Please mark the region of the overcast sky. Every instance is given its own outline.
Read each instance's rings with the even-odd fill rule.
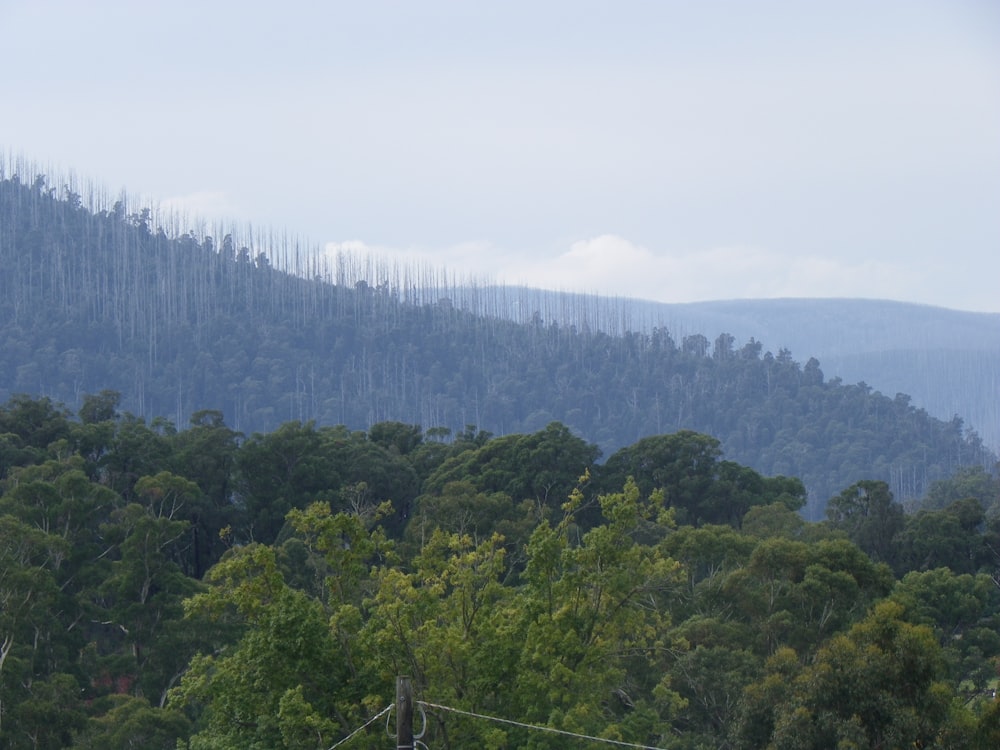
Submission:
[[[339,2],[88,1],[0,0],[0,34],[5,62],[0,84],[0,148],[4,153],[213,220],[231,219],[288,230],[318,247],[363,249],[490,280],[675,302],[752,297],[873,297],[1000,313],[1000,3],[995,0],[805,0],[485,2],[439,0]]]

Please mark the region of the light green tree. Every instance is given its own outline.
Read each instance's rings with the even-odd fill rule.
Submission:
[[[348,678],[320,602],[288,586],[282,578],[272,548],[256,544],[239,548],[210,570],[206,577],[211,589],[193,597],[185,607],[192,627],[202,620],[222,624],[229,622],[243,632],[234,644],[219,644],[219,652],[195,656],[179,685],[170,692],[169,707],[190,712],[195,716],[195,731],[189,743],[193,750],[204,748],[319,748],[329,746],[350,722],[340,714],[335,703],[339,684]]]
[[[740,725],[744,747],[765,747],[777,750],[825,750],[830,748],[905,747],[968,748],[975,724],[954,699],[953,691],[944,680],[944,663],[941,651],[931,629],[902,621],[902,607],[889,601],[877,605],[869,616],[852,627],[846,634],[833,637],[818,651],[815,660],[798,670],[784,652],[775,655],[766,678],[747,689],[744,718]],[[785,675],[781,683],[774,678]]]

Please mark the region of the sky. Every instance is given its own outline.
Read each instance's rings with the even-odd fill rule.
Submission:
[[[671,302],[774,297],[864,297],[916,302],[965,310],[1000,312],[1000,3],[995,0],[662,0],[655,2],[573,0],[304,2],[0,0],[0,31],[6,64],[0,83],[0,153],[33,162],[51,174],[70,175],[209,222],[248,222],[293,234],[321,253],[366,253],[488,281]]]

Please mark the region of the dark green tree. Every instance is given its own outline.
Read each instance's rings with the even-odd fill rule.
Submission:
[[[831,500],[827,508],[827,517],[832,528],[845,532],[850,539],[875,560],[893,564],[896,556],[895,539],[904,526],[904,515],[902,506],[894,500],[887,483],[879,481],[864,480],[853,485]]]
[[[246,527],[240,530],[242,538],[270,543],[276,539],[284,524],[287,513],[294,508],[305,508],[311,501],[323,499],[331,502],[343,481],[336,467],[326,460],[321,449],[322,438],[313,423],[288,422],[273,432],[266,434],[255,433],[240,448],[235,462],[237,502],[245,512],[244,521]]]
[[[892,603],[881,603],[866,619],[852,627],[847,634],[834,637],[821,648],[813,662],[799,670],[786,668],[787,660],[772,663],[772,673],[748,690],[738,734],[740,746],[796,750],[844,747],[968,747],[974,726],[953,701],[954,694],[944,680],[944,658],[930,628],[912,625],[901,619],[902,607]],[[785,673],[783,682],[771,682],[769,677]]]

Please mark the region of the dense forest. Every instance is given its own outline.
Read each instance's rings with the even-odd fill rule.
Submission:
[[[959,413],[979,434],[988,447],[1000,449],[1000,401],[995,396],[1000,388],[1000,313],[977,313],[895,301],[864,299],[756,299],[707,301],[694,303],[661,303],[632,300],[633,325],[644,325],[643,331],[664,324],[676,337],[698,332],[727,331],[743,342],[751,338],[818,358],[826,372],[852,384],[862,380],[886,394],[905,393],[933,416],[947,420]],[[537,299],[539,291],[529,292]]]
[[[799,364],[788,350],[767,351],[761,342],[637,325],[626,306],[598,298],[562,297],[516,311],[530,298],[428,269],[391,267],[344,254],[328,262],[283,234],[181,228],[182,222],[69,183],[52,186],[26,164],[0,173],[0,747],[20,748],[385,748],[397,676],[410,676],[426,747],[546,748],[620,746],[676,749],[882,747],[994,748],[1000,745],[1000,488],[995,457],[959,419],[935,420],[906,397],[826,377],[815,358]]]
[[[851,384],[826,376],[815,357],[801,365],[786,348],[771,352],[757,339],[738,341],[729,332],[674,336],[667,327],[639,325],[627,305],[594,297],[546,297],[538,309],[523,308],[529,298],[425,268],[405,268],[347,255],[327,260],[287,235],[253,230],[184,228],[184,218],[162,215],[69,180],[52,185],[29,164],[13,161],[0,168],[0,399],[25,394],[80,408],[85,394],[109,389],[122,393],[122,408],[148,420],[165,417],[178,426],[203,409],[220,410],[234,429],[245,434],[272,431],[291,420],[363,431],[380,422],[395,421],[457,433],[482,430],[498,435],[536,432],[555,420],[599,447],[605,456],[648,436],[691,430],[717,438],[727,458],[769,475],[799,476],[808,490],[805,515],[815,521],[839,490],[865,478],[885,482],[898,500],[911,504],[961,467],[994,466],[995,457],[961,419],[935,420],[903,394],[885,395],[862,382]]]
[[[598,462],[599,449],[557,422],[531,433],[492,436],[476,429],[454,434],[397,422],[378,422],[365,432],[295,421],[243,438],[215,411],[198,412],[184,428],[122,412],[119,393],[85,394],[75,415],[48,398],[14,397],[0,408],[0,745],[7,748],[277,749],[386,748],[397,675],[410,676],[426,747],[547,748],[621,746],[656,748],[749,748],[914,747],[980,750],[1000,746],[1000,479],[978,466],[934,483],[909,514],[881,480],[861,480],[837,492],[822,523],[802,519],[805,486],[795,477],[767,476],[723,457],[718,439],[689,431],[645,437]]]

